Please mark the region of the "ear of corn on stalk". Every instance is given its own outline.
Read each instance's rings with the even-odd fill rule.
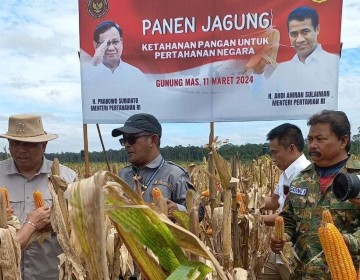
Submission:
[[[44,202],[42,194],[40,191],[34,191],[33,194],[34,203],[36,208],[39,208],[44,206]]]
[[[8,227],[7,218],[6,201],[4,192],[0,192],[0,228],[2,228],[6,229]],[[0,244],[1,247],[1,243]],[[0,241],[1,242],[1,239]]]
[[[330,269],[331,275],[333,280],[341,280],[345,279],[356,280],[356,273],[354,265],[351,257],[342,235],[341,234],[334,224],[323,221],[318,231],[319,236],[321,244],[325,254],[326,261]]]
[[[237,203],[239,203],[239,212],[240,214],[244,214],[248,211],[247,210],[245,202],[245,194],[238,192],[236,196]]]
[[[60,164],[58,159],[56,158],[54,158],[53,163],[51,169],[52,176],[53,175],[61,176],[60,175]]]

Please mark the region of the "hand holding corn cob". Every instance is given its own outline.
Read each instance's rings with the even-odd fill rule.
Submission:
[[[47,207],[44,207],[45,205],[42,194],[40,191],[34,191],[33,194],[34,204],[36,209],[28,214],[26,221],[26,224],[28,224],[34,227],[36,231],[43,232],[51,231],[52,229],[50,221],[50,208],[46,206]]]
[[[273,252],[277,254],[281,252],[285,245],[286,241],[284,237],[284,221],[282,217],[280,216],[278,216],[275,220],[275,233],[271,238],[271,248]]]
[[[41,207],[34,210],[27,215],[26,222],[27,223],[33,226],[36,230],[40,232],[44,232],[51,231],[52,227],[51,228],[50,215],[50,208],[46,206],[45,207]]]

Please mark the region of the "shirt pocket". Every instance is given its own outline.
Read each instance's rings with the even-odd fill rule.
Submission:
[[[18,217],[19,219],[23,219],[25,216],[24,211],[25,213],[25,205],[24,201],[19,200],[15,199],[9,199],[10,206],[14,211],[14,215]]]

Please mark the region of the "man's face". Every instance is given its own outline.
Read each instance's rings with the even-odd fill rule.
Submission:
[[[48,142],[36,143],[25,142],[13,140],[9,140],[9,148],[11,155],[13,158],[19,171],[23,171],[30,170],[34,168],[38,167],[40,168],[47,143]]]
[[[315,30],[313,26],[311,19],[306,19],[303,21],[291,20],[289,23],[289,35],[291,46],[294,48],[298,55],[300,60],[304,62],[307,57],[314,51],[317,45],[317,37],[319,33],[319,25]]]
[[[128,157],[128,161],[132,164],[138,167],[143,167],[152,160],[150,158],[152,154],[151,151],[154,144],[151,138],[152,134],[145,132],[134,134],[123,134],[124,144]]]
[[[292,149],[291,145],[285,147],[279,143],[277,137],[269,142],[270,151],[272,159],[276,166],[281,170],[285,170],[292,162],[291,149]]]
[[[122,38],[120,38],[120,36],[119,32],[115,27],[111,27],[110,29],[99,35],[99,42],[97,45],[98,48],[102,43],[106,41],[107,42],[107,46],[103,57],[103,63],[106,65],[118,65],[120,58],[122,54],[123,46]]]
[[[318,166],[323,167],[328,167],[333,165],[339,162],[344,159],[347,154],[346,150],[346,146],[349,140],[349,136],[345,136],[340,139],[332,131],[329,123],[319,123],[311,126],[308,135],[308,148],[311,158]]]

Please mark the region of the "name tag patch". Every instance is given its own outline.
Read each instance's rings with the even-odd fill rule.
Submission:
[[[307,190],[308,189],[304,188],[290,187],[290,193],[296,194],[298,195],[305,196],[307,192]]]

